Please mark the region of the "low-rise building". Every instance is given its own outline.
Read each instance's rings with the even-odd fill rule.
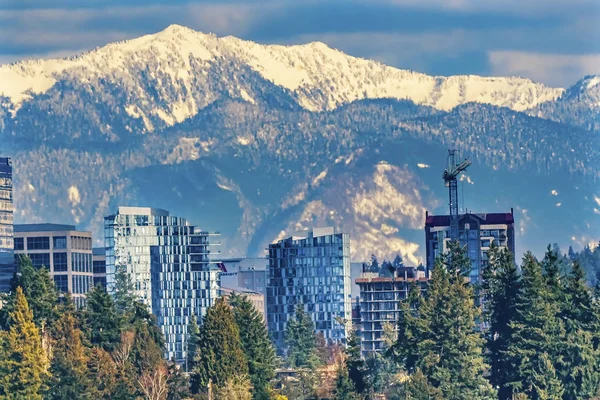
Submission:
[[[40,223],[38,224],[20,224],[14,225],[14,248],[15,258],[25,254],[30,258],[34,267],[39,268],[44,267],[48,269],[59,291],[71,293],[74,302],[79,308],[85,304],[85,295],[93,286],[92,245],[92,232],[78,231],[75,226],[49,223]]]

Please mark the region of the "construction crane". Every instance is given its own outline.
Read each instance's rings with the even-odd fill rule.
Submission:
[[[459,164],[455,164],[455,156],[456,150],[453,149],[448,151],[447,167],[443,174],[443,178],[445,182],[445,186],[449,188],[449,198],[450,220],[450,240],[454,241],[458,239],[458,218],[459,214],[458,199],[458,191],[457,176],[471,164],[471,160],[465,159]]]

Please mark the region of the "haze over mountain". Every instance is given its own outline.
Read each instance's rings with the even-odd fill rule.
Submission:
[[[351,233],[354,260],[367,259],[372,252],[389,259],[398,251],[412,264],[423,256],[423,226],[425,210],[446,214],[447,193],[440,176],[446,162],[446,147],[455,147],[475,161],[462,182],[461,197],[468,209],[477,212],[505,212],[514,206],[518,228],[518,252],[528,247],[540,252],[548,242],[579,245],[600,239],[600,76],[585,77],[571,88],[552,88],[523,78],[465,76],[433,77],[346,55],[319,42],[296,46],[265,46],[231,37],[216,38],[175,24],[161,32],[125,42],[113,43],[69,59],[29,61],[0,66],[0,153],[14,156],[16,221],[73,222],[102,238],[102,217],[115,211],[117,205],[135,204],[166,208],[205,228],[222,232],[223,251],[228,255],[259,255],[271,240],[302,227],[336,224]]]

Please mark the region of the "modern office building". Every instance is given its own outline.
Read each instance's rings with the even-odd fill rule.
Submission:
[[[79,307],[84,306],[86,293],[93,287],[92,253],[92,232],[78,231],[74,225],[66,225],[46,223],[39,224],[22,224],[14,225],[14,250],[15,256],[26,255],[31,259],[33,266],[37,268],[44,267],[48,269],[58,290],[65,293],[70,292],[75,303]]]
[[[267,288],[267,317],[268,327],[279,353],[285,353],[284,334],[287,323],[294,315],[296,306],[301,304],[314,321],[317,332],[321,332],[329,343],[345,343],[351,318],[350,245],[349,235],[332,228],[317,228],[297,233],[289,237],[269,245],[269,282]]]
[[[424,267],[419,268],[409,267],[400,267],[393,276],[384,276],[375,272],[365,272],[355,280],[360,289],[359,303],[361,344],[362,355],[366,357],[369,353],[382,351],[384,343],[384,325],[387,323],[397,330],[397,322],[399,318],[400,302],[405,299],[410,291],[412,283],[416,282],[422,291],[426,290],[427,280]]]
[[[487,263],[487,254],[493,240],[500,248],[508,248],[514,255],[515,249],[514,216],[512,208],[510,213],[482,213],[478,214],[470,213],[459,215],[459,240],[462,246],[466,246],[468,255],[472,264],[470,279],[472,283],[480,283],[482,278],[482,272]],[[450,234],[450,217],[446,215],[430,215],[426,213],[425,231],[426,239],[426,255],[427,267],[429,271],[433,270],[436,258],[446,252]]]
[[[93,248],[92,251],[93,273],[93,280],[94,286],[99,285],[106,288],[106,265],[105,248],[104,247],[100,248]]]
[[[209,242],[209,238],[219,235],[206,232],[192,225],[184,218],[172,216],[165,210],[142,207],[119,207],[116,214],[105,217],[105,239],[107,288],[110,294],[114,289],[114,281],[117,268],[122,268],[132,279],[136,297],[145,303],[156,317],[158,324],[165,336],[166,344],[165,357],[181,363],[185,360],[187,352],[187,329],[190,317],[194,315],[200,320],[219,295],[219,268],[209,259],[211,252],[208,247],[217,243]]]
[[[10,282],[14,275],[16,268],[14,263],[13,224],[13,197],[12,174],[12,164],[10,158],[0,158],[0,292],[8,292],[10,289]]]

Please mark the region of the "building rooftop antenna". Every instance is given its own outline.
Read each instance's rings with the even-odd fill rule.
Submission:
[[[443,179],[445,183],[445,186],[449,188],[450,231],[450,239],[454,241],[458,239],[458,218],[459,214],[458,199],[457,177],[462,172],[467,169],[468,166],[471,165],[471,161],[465,158],[460,164],[456,164],[455,157],[457,151],[454,149],[448,149],[447,167],[443,174]]]

